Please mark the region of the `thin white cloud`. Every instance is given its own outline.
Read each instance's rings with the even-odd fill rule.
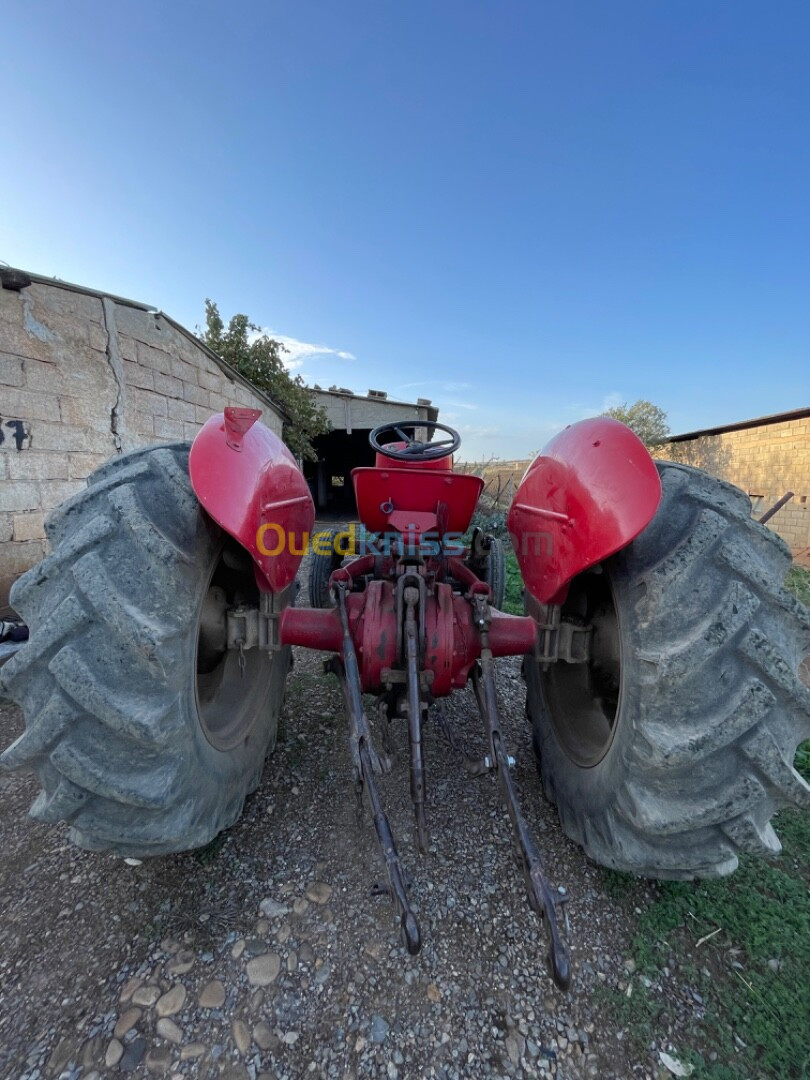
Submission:
[[[291,336],[279,333],[269,328],[262,328],[255,337],[265,335],[279,342],[286,349],[282,354],[283,363],[288,370],[294,370],[301,367],[306,361],[332,356],[345,361],[352,361],[357,358],[350,352],[319,344],[305,342]]]
[[[565,411],[576,419],[584,419],[604,414],[608,410],[622,405],[627,399],[621,392],[613,391],[604,396],[601,405],[587,405],[581,402],[576,402],[565,407]]]

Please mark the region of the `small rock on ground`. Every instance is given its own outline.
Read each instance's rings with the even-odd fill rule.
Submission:
[[[142,1008],[132,1007],[123,1012],[115,1025],[114,1034],[116,1038],[121,1039],[126,1033],[137,1025],[143,1014]]]
[[[132,995],[133,1004],[150,1008],[155,1005],[161,994],[159,986],[149,985],[139,987]]]
[[[119,1064],[124,1052],[123,1044],[117,1038],[113,1038],[107,1048],[105,1056],[105,1064],[109,1069]]]
[[[186,989],[182,984],[178,983],[158,999],[155,1008],[158,1017],[166,1017],[174,1015],[181,1011],[186,999]]]
[[[274,982],[280,972],[280,955],[273,953],[267,953],[250,960],[247,965],[247,976],[250,983],[255,986],[267,986]]]
[[[158,1020],[156,1027],[157,1032],[160,1036],[168,1041],[178,1045],[182,1043],[183,1039],[183,1031],[172,1019],[165,1017]]]
[[[316,904],[323,905],[327,903],[332,893],[332,887],[324,882],[314,882],[307,888],[306,893],[307,899]]]
[[[199,996],[199,1004],[201,1008],[210,1009],[220,1008],[224,1004],[226,997],[225,987],[220,980],[213,980],[206,984]]]
[[[241,1020],[238,1019],[233,1022],[232,1029],[233,1038],[239,1052],[244,1056],[248,1051],[251,1044],[251,1036],[246,1024]]]

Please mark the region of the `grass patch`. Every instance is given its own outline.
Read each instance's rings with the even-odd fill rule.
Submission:
[[[639,1050],[655,1040],[661,1045],[662,1032],[671,1027],[688,1045],[680,1047],[680,1057],[696,1065],[694,1076],[714,1080],[746,1076],[783,1080],[810,1076],[809,1018],[810,1014],[810,986],[806,974],[810,967],[810,895],[807,868],[810,857],[810,822],[808,815],[785,811],[775,821],[784,849],[779,861],[743,857],[733,878],[695,883],[665,882],[659,886],[659,897],[639,917],[631,952],[637,966],[632,997],[617,993],[613,1002],[618,1021],[627,1027]],[[672,992],[672,961],[682,993]]]
[[[782,855],[771,860],[742,856],[738,870],[731,878],[691,883],[661,882],[657,898],[639,915],[630,953],[636,965],[630,998],[625,993],[600,987],[600,1002],[627,1031],[636,1051],[642,1056],[654,1042],[660,1049],[668,1029],[680,1043],[678,1057],[694,1065],[693,1080],[805,1080],[810,1074],[810,813],[784,810],[773,821],[783,846]],[[506,612],[522,614],[522,580],[514,552],[506,551]],[[787,588],[810,607],[810,570],[792,566],[786,580]],[[619,903],[626,899],[630,877],[605,870],[606,892]],[[810,781],[810,740],[799,747],[794,761],[799,772]]]
[[[810,782],[810,741],[806,741],[801,744],[797,750],[794,762],[795,767],[808,782]]]
[[[520,615],[524,614],[523,599],[523,582],[515,553],[509,548],[505,553],[504,563],[505,567],[505,596],[503,609],[506,613]]]
[[[679,1056],[695,1065],[693,1080],[734,1080],[745,1077],[779,1080],[810,1077],[810,871],[810,814],[785,809],[773,822],[784,848],[779,859],[767,860],[744,856],[732,878],[694,883],[662,882],[658,888],[659,896],[639,917],[631,952],[637,967],[632,995],[609,993],[609,1008],[626,1028],[640,1052],[656,1041],[660,1047],[663,1032],[671,1027],[683,1042]],[[810,602],[810,572],[793,566],[785,584],[805,603]],[[797,750],[795,765],[810,780],[810,741]],[[609,890],[620,896],[626,877],[606,871]],[[674,961],[682,993],[673,993],[671,972]]]
[[[810,569],[794,565],[788,572],[785,583],[787,588],[806,606],[810,609]],[[794,764],[798,771],[803,775],[806,780],[810,781],[810,739],[801,744],[797,750]]]
[[[787,588],[795,594],[806,606],[810,607],[810,569],[794,565],[788,572],[786,583]]]

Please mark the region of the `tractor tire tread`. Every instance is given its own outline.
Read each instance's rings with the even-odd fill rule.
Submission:
[[[502,611],[505,597],[506,579],[504,546],[502,541],[497,537],[492,537],[486,564],[486,570],[484,579],[490,587],[492,594],[492,605]]]
[[[310,607],[315,608],[325,608],[330,606],[328,591],[328,585],[331,574],[341,563],[341,558],[335,554],[333,549],[327,554],[313,550],[309,560],[308,594]],[[334,537],[340,532],[340,528],[329,528],[321,531],[329,534],[334,542]]]
[[[55,550],[13,585],[10,601],[30,625],[31,641],[0,669],[0,691],[22,706],[28,724],[20,737],[0,756],[0,764],[9,769],[30,768],[37,772],[44,788],[31,808],[31,816],[44,821],[69,821],[71,839],[82,847],[138,857],[184,850],[205,844],[238,818],[246,793],[257,785],[267,746],[256,746],[242,777],[217,786],[217,777],[206,775],[203,759],[178,703],[194,657],[189,655],[188,627],[195,608],[193,588],[198,554],[214,551],[216,527],[200,512],[188,478],[188,443],[152,446],[109,462],[89,478],[88,487],[51,514],[45,527]]]
[[[736,869],[740,852],[775,853],[780,844],[769,822],[773,813],[786,805],[810,806],[810,788],[791,764],[797,745],[810,735],[810,692],[797,676],[800,663],[810,648],[810,615],[782,586],[791,556],[783,540],[751,519],[749,498],[737,489],[689,467],[659,461],[664,493],[661,510],[641,536],[612,560],[629,600],[629,662],[635,686],[629,694],[626,719],[633,725],[633,735],[622,743],[617,789],[607,805],[587,807],[567,789],[565,770],[547,768],[548,728],[530,694],[529,710],[535,718],[535,743],[546,793],[557,804],[564,830],[598,863],[645,876],[675,878],[723,875]]]

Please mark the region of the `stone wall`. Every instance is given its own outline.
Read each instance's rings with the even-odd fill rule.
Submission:
[[[0,289],[0,611],[5,606],[12,581],[46,554],[44,518],[51,509],[84,487],[90,473],[112,456],[154,442],[192,439],[206,418],[228,405],[262,408],[262,421],[281,434],[281,416],[273,404],[175,322],[152,308],[37,277],[23,290]]]
[[[786,540],[797,558],[806,562],[810,556],[810,414],[772,422],[754,421],[738,429],[672,441],[655,455],[699,467],[738,486],[751,497],[754,516],[760,516],[788,491],[793,491],[793,498],[769,521],[769,526]]]

